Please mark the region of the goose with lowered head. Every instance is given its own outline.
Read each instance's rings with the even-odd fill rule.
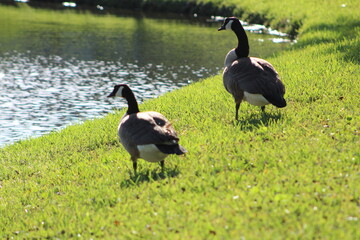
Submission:
[[[253,105],[262,107],[261,108],[264,112],[266,104],[271,104],[279,108],[282,108],[286,106],[286,100],[284,99],[285,87],[281,81],[277,72],[271,64],[266,60],[254,57],[249,57],[249,42],[245,31],[239,19],[233,17],[229,17],[224,20],[223,25],[217,30],[232,30],[236,35],[238,39],[238,46],[228,52],[225,59],[223,75],[223,82],[226,89],[234,98],[236,106],[235,108],[236,112],[235,118],[238,120],[238,112],[241,102],[244,100]]]
[[[115,86],[112,92],[108,97],[124,97],[128,104],[128,110],[122,118],[118,127],[118,134],[121,143],[131,156],[131,159],[133,163],[133,168],[136,175],[137,167],[137,159],[140,158],[150,162],[160,162],[162,169],[164,169],[164,159],[170,154],[175,154],[180,155],[186,153],[186,151],[183,147],[179,145],[179,139],[172,125],[167,118],[166,118],[160,113],[152,111],[140,112],[138,106],[137,102],[133,93],[129,86],[124,84],[120,84]]]

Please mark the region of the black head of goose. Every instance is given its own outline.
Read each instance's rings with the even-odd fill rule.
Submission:
[[[160,162],[163,170],[164,166],[164,159],[170,154],[175,154],[180,155],[185,153],[186,151],[183,147],[179,145],[179,139],[171,123],[160,113],[152,111],[144,112],[140,112],[134,94],[127,84],[121,84],[115,86],[112,92],[108,97],[121,97],[125,98],[128,104],[128,110],[121,120],[118,129],[118,133],[121,143],[131,156],[131,159],[133,163],[134,172],[136,173],[137,165],[137,159],[140,158],[150,162]]]
[[[238,46],[228,52],[225,59],[223,75],[223,82],[227,91],[233,95],[236,105],[236,120],[238,120],[238,112],[241,102],[244,100],[253,105],[260,106],[263,111],[265,110],[265,105],[272,104],[277,107],[282,108],[286,106],[286,101],[284,98],[285,88],[279,77],[278,73],[270,63],[263,59],[253,57],[249,57],[249,42],[245,31],[239,19],[235,17],[227,17],[223,24],[218,30],[232,30],[236,35],[238,39]]]

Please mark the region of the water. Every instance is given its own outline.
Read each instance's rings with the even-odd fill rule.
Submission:
[[[217,29],[222,23],[212,23],[202,20],[149,18],[141,16],[129,17],[109,15],[97,15],[72,11],[35,9],[27,7],[13,8],[0,5],[0,147],[19,140],[42,135],[51,131],[60,129],[70,124],[102,116],[126,104],[122,101],[113,101],[106,98],[115,84],[126,83],[132,87],[139,102],[156,97],[166,92],[176,89],[203,78],[219,73],[222,68],[225,53],[236,45],[236,36],[231,32],[218,32]],[[278,43],[280,36],[249,34],[252,56],[266,57],[287,47],[288,43]]]

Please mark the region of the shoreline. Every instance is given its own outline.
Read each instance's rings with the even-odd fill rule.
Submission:
[[[240,121],[234,122],[234,101],[223,87],[221,75],[210,77],[141,104],[139,109],[161,112],[172,122],[180,138],[180,144],[189,151],[185,157],[170,157],[166,159],[166,171],[160,174],[158,165],[139,160],[139,175],[133,176],[129,156],[118,141],[116,128],[126,109],[108,115],[101,119],[90,120],[35,139],[25,140],[0,149],[0,212],[0,235],[4,238],[71,238],[76,237],[110,239],[120,238],[173,239],[357,239],[359,235],[358,227],[360,152],[359,82],[360,70],[360,32],[358,16],[360,5],[354,0],[350,0],[345,4],[338,0],[327,1],[327,5],[309,0],[303,1],[304,6],[299,6],[296,0],[287,1],[275,0],[261,6],[251,5],[255,0],[243,0],[245,6],[263,10],[263,14],[271,17],[275,15],[282,19],[284,15],[303,16],[298,43],[289,49],[266,59],[277,69],[286,88],[287,108],[279,109],[270,106],[266,110],[266,114],[262,115],[260,109],[245,103],[240,106]]]
[[[169,14],[181,15],[193,18],[194,16],[199,17],[208,18],[212,16],[220,16],[224,17],[229,16],[235,16],[251,24],[258,24],[278,30],[287,34],[292,40],[296,39],[298,32],[302,25],[301,21],[297,18],[289,19],[284,19],[271,17],[258,11],[250,11],[241,6],[237,7],[233,4],[228,4],[224,3],[220,6],[216,3],[209,1],[205,3],[200,1],[190,1],[182,0],[182,1],[166,0],[162,1],[153,0],[139,1],[135,4],[130,4],[125,1],[121,4],[110,1],[106,4],[102,5],[91,4],[91,1],[86,1],[78,3],[75,7],[70,7],[70,9],[77,9],[90,11],[101,15],[103,10],[108,13],[117,15],[122,12],[130,11],[153,15],[160,15],[164,13]],[[50,6],[52,9],[55,5],[57,9],[69,9],[69,7],[65,7],[61,4],[64,1],[52,2],[34,0],[26,3],[33,7],[45,7]],[[23,3],[17,3],[12,1],[8,1],[3,4],[17,5]]]

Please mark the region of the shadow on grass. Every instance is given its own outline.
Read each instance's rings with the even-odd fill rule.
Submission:
[[[165,167],[164,171],[162,172],[158,172],[158,170],[154,170],[150,171],[148,170],[140,172],[139,172],[135,175],[131,173],[131,175],[129,179],[124,180],[120,183],[122,188],[126,188],[139,185],[140,184],[144,182],[148,182],[160,180],[168,178],[172,178],[177,176],[180,174],[180,170],[176,167],[170,169]]]
[[[269,125],[277,122],[282,118],[282,114],[280,112],[276,113],[265,113],[267,112],[259,114],[260,113],[254,113],[250,115],[251,116],[245,119],[241,119],[235,122],[235,126],[240,126],[241,130],[246,131],[252,131],[262,126],[269,126]]]
[[[344,53],[344,60],[357,63],[360,63],[360,57],[359,53],[360,45],[360,41],[356,41],[358,34],[359,30],[357,30],[360,25],[360,20],[352,17],[345,16],[341,16],[337,18],[336,23],[330,24],[323,23],[311,26],[309,29],[305,30],[302,34],[310,33],[310,37],[294,45],[294,48],[303,48],[312,45],[328,43],[334,42],[345,39],[350,40],[340,44],[336,47],[335,53],[337,51]],[[311,35],[311,31],[312,33],[319,33]],[[331,51],[335,51],[332,48]]]

